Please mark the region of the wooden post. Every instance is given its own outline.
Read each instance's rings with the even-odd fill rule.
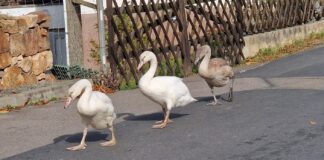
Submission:
[[[114,52],[114,30],[112,26],[113,10],[113,4],[112,0],[106,0],[107,7],[106,10],[107,21],[108,31],[108,45],[107,52],[108,52],[107,56],[110,66],[110,70],[111,68],[112,75],[116,76],[117,72],[117,65],[113,56]]]
[[[183,65],[184,73],[185,75],[189,75],[192,71],[192,66],[190,58],[190,48],[188,35],[187,30],[187,20],[185,8],[186,2],[186,0],[178,0],[179,6],[179,14],[178,14],[182,25],[180,26],[183,26],[179,29],[180,31],[180,35],[181,39],[180,46],[182,52],[183,60]]]
[[[75,4],[71,1],[73,0],[66,0],[65,3],[66,7],[67,21],[67,25],[66,25],[68,32],[67,30],[68,40],[68,53],[66,53],[70,56],[68,57],[69,61],[69,65],[73,66],[74,65],[78,65],[83,66],[84,64],[83,60],[84,54],[83,56],[82,41],[82,30],[80,6],[81,5]]]
[[[238,28],[239,33],[242,38],[243,36],[243,32],[246,31],[246,27],[244,23],[244,19],[242,7],[243,5],[242,0],[237,0],[236,3],[236,11],[238,24],[236,25],[239,25]]]

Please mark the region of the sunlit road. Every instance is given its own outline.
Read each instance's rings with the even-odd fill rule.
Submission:
[[[171,116],[175,122],[164,129],[151,129],[151,125],[162,118],[162,114],[160,113],[132,117],[123,122],[116,125],[117,145],[113,147],[103,148],[98,144],[106,139],[110,139],[110,135],[105,131],[91,131],[87,138],[87,146],[86,150],[75,152],[65,150],[66,147],[76,145],[81,140],[81,131],[72,135],[59,135],[53,138],[53,143],[7,158],[21,160],[34,160],[38,159],[45,160],[99,160],[103,159],[116,160],[202,160],[206,159],[217,160],[320,160],[324,158],[324,47],[319,47],[297,55],[291,56],[239,74],[237,79],[256,77],[264,81],[269,87],[261,89],[234,92],[234,103],[222,101],[223,105],[213,106],[205,106],[212,97],[197,97],[200,101],[185,107],[173,109]]]

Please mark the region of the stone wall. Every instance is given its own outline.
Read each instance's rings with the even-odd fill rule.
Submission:
[[[0,90],[5,89],[13,88],[24,85],[34,84],[46,80],[52,80],[54,79],[53,75],[44,73],[53,67],[53,56],[50,47],[48,30],[50,23],[50,18],[46,12],[37,11],[39,12],[33,12],[23,16],[15,17],[4,15],[0,15]]]
[[[281,47],[285,45],[290,44],[295,41],[304,39],[311,35],[313,33],[319,33],[324,32],[324,20],[320,20],[315,22],[287,28],[275,30],[275,31],[261,33],[253,35],[245,36],[244,39],[245,43],[245,47],[243,49],[243,53],[246,59],[247,58],[251,57],[256,56],[260,49],[275,47],[273,48],[276,48]]]

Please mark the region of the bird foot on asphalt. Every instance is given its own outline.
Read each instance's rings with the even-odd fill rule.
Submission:
[[[167,123],[163,122],[164,123],[153,125],[152,128],[155,129],[161,129],[166,127],[167,125]]]
[[[207,106],[211,106],[222,105],[222,103],[220,102],[216,102],[215,101],[208,103]]]
[[[116,141],[115,140],[111,140],[106,142],[100,143],[101,146],[106,147],[114,146],[116,143]]]
[[[164,120],[159,121],[155,122],[155,124],[159,124],[163,123]],[[167,122],[168,123],[172,123],[174,121],[169,119]]]
[[[87,145],[85,144],[79,144],[79,145],[71,147],[65,148],[68,150],[73,151],[84,150],[85,149]]]

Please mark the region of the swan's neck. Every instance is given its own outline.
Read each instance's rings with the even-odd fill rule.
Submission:
[[[140,81],[140,83],[147,82],[153,79],[156,71],[157,69],[157,60],[154,56],[150,61],[150,67],[148,71],[143,75]]]
[[[210,60],[211,54],[212,53],[207,53],[204,57],[199,67],[199,73],[203,73],[207,71],[208,69],[208,65]]]
[[[87,86],[83,88],[84,90],[83,94],[80,96],[80,100],[78,101],[82,101],[89,102],[90,96],[92,91],[91,86],[89,86],[91,87]]]
[[[93,108],[91,108],[90,104],[89,106],[90,99],[92,92],[92,87],[91,85],[87,85],[83,87],[83,91],[84,90],[78,102],[78,108],[79,112],[83,114],[90,115],[93,113]]]

